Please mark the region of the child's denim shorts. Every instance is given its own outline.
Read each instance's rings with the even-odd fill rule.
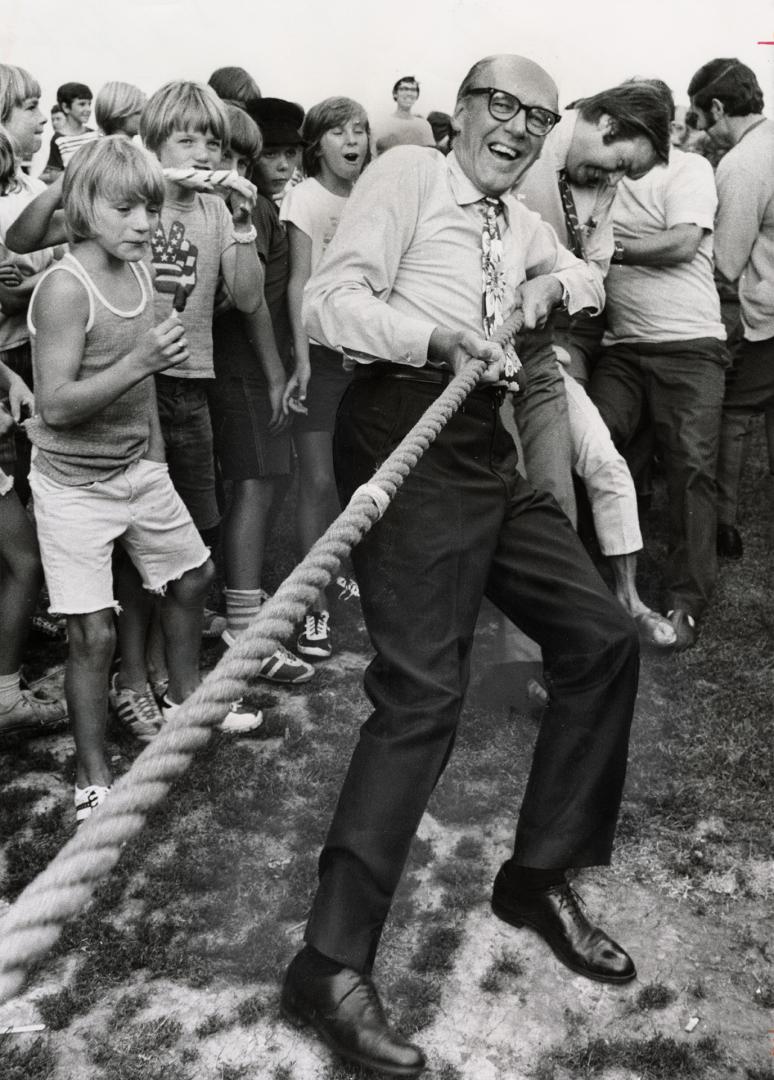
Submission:
[[[144,460],[132,463],[115,476],[83,486],[65,486],[44,475],[33,464],[30,479],[39,542],[52,611],[67,614],[85,614],[108,608],[118,609],[113,587],[112,557],[114,542],[120,542],[136,567],[147,590],[162,594],[167,584],[206,562],[209,554],[183,502],[172,485],[166,464]]]

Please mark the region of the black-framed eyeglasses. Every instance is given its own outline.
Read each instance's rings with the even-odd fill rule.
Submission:
[[[470,88],[466,95],[486,95],[488,99],[488,110],[493,119],[503,122],[509,121],[521,111],[525,112],[525,128],[531,134],[537,136],[546,136],[561,119],[560,115],[540,106],[531,106],[525,105],[515,96],[507,92],[492,87]]]

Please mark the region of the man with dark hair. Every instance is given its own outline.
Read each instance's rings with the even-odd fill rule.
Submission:
[[[46,183],[51,183],[62,171],[77,149],[98,137],[98,133],[87,125],[91,113],[92,103],[92,92],[87,85],[76,82],[69,82],[60,86],[57,91],[57,102],[64,116],[62,130],[54,133],[51,140],[49,158],[40,178]]]
[[[392,97],[396,104],[395,111],[374,125],[374,144],[376,154],[380,154],[394,146],[403,145],[436,146],[433,131],[428,121],[412,112],[420,93],[420,87],[415,75],[406,75],[397,80],[392,88]]]
[[[583,312],[573,317],[557,310],[545,330],[518,347],[526,371],[526,391],[514,398],[514,414],[521,440],[527,477],[534,486],[551,491],[574,524],[577,518],[571,468],[586,482],[601,550],[609,558],[618,597],[636,621],[644,642],[659,647],[674,644],[674,632],[664,618],[643,603],[636,588],[637,551],[642,546],[633,484],[625,461],[610,444],[609,436],[585,393],[593,358],[599,349],[603,331],[603,315],[591,318]],[[654,86],[638,83],[612,88],[577,103],[562,114],[562,122],[548,135],[542,154],[516,187],[517,196],[552,225],[563,244],[586,262],[602,284],[606,276],[614,249],[612,213],[617,185],[624,177],[639,178],[668,158],[669,119],[664,101]]]
[[[669,533],[665,578],[668,618],[674,628],[677,650],[694,645],[698,621],[706,607],[715,584],[716,468],[725,369],[728,358],[718,296],[713,282],[712,229],[717,202],[711,165],[702,157],[673,147],[667,164],[638,179],[621,180],[612,213],[616,248],[606,282],[606,326],[603,348],[592,373],[590,392],[618,447],[624,451],[640,429],[645,410],[649,413],[667,481]],[[658,79],[648,83],[660,94],[668,123],[675,113],[670,89]]]
[[[451,752],[468,679],[474,625],[484,594],[541,645],[551,689],[520,813],[513,853],[495,879],[491,906],[499,919],[537,931],[570,970],[596,980],[621,984],[637,974],[627,953],[585,917],[566,878],[567,868],[609,863],[621,793],[638,671],[638,644],[635,626],[599,578],[565,515],[550,496],[533,490],[518,474],[515,447],[500,418],[501,389],[514,375],[492,334],[518,303],[528,330],[543,325],[553,307],[600,309],[603,292],[585,264],[559,245],[554,231],[508,193],[539,154],[558,117],[556,84],[542,68],[521,56],[488,57],[456,99],[454,148],[447,157],[418,147],[398,147],[369,166],[352,193],[323,262],[308,284],[305,300],[306,330],[355,361],[355,376],[339,408],[334,449],[337,477],[344,497],[366,481],[459,370],[476,357],[488,363],[481,381],[413,469],[383,518],[352,552],[368,629],[376,652],[365,679],[374,710],[362,729],[320,860],[320,879],[302,949],[288,968],[281,1000],[282,1015],[297,1024],[310,1024],[339,1055],[392,1076],[415,1077],[425,1067],[422,1053],[389,1027],[370,976],[383,928],[416,828]]]
[[[718,554],[735,559],[743,556],[743,543],[737,528],[737,506],[745,443],[753,415],[764,412],[767,418],[769,472],[768,491],[769,513],[774,513],[774,299],[774,123],[763,115],[763,94],[752,69],[733,58],[717,58],[700,68],[689,83],[689,94],[697,128],[706,132],[713,144],[727,151],[719,162],[715,175],[718,197],[714,251],[716,271],[725,281],[738,287],[743,334],[727,377],[717,474],[718,496]]]

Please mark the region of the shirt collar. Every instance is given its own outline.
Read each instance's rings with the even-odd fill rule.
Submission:
[[[453,150],[445,158],[450,189],[455,200],[459,206],[467,206],[480,202],[486,197],[484,193],[478,189],[463,171]],[[510,225],[509,216],[510,212],[509,201],[509,193],[505,193],[500,198],[507,224]]]

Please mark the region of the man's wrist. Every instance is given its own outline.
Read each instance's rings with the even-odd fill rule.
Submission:
[[[437,326],[432,332],[428,343],[427,354],[428,361],[436,366],[442,363],[451,365],[451,358],[455,348],[459,345],[461,338],[459,332],[453,331]]]
[[[614,250],[610,261],[615,264],[620,264],[624,263],[625,249],[623,244],[620,240],[616,239],[614,243]]]

